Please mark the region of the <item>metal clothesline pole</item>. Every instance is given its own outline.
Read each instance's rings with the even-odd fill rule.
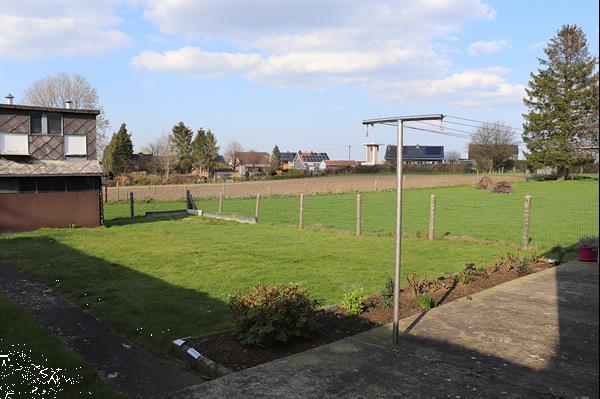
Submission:
[[[363,121],[363,125],[385,124],[396,123],[397,129],[397,175],[396,218],[395,257],[394,290],[393,325],[393,333],[392,340],[394,344],[398,344],[399,338],[400,289],[401,267],[402,218],[403,170],[403,136],[404,122],[409,121],[438,120],[443,120],[444,114],[404,116],[386,118],[368,119]]]

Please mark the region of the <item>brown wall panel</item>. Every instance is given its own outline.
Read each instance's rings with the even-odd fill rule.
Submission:
[[[0,231],[24,231],[33,230],[44,227],[67,227],[72,224],[84,227],[94,227],[100,225],[99,197],[99,191],[82,191],[80,192],[20,193],[16,194],[0,194]]]
[[[64,160],[64,137],[61,135],[29,135],[29,150],[32,158],[44,160]]]
[[[29,116],[25,115],[0,114],[0,133],[29,133],[30,129]]]
[[[93,133],[95,133],[96,129],[96,119],[92,116],[80,116],[72,117],[65,115],[63,118],[63,130],[64,134],[79,134],[83,135]]]

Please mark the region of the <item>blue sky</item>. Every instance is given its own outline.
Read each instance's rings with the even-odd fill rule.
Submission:
[[[0,94],[12,93],[17,103],[30,82],[58,72],[82,73],[97,89],[113,130],[125,121],[138,149],[181,120],[194,129],[211,127],[223,148],[234,139],[248,149],[270,151],[276,143],[283,150],[320,150],[329,152],[332,158],[347,158],[347,145],[352,145],[352,158],[365,159],[360,144],[366,141],[362,118],[421,113],[441,113],[481,120],[499,120],[520,127],[523,89],[546,43],[564,23],[578,24],[586,32],[592,53],[598,55],[598,1],[537,1],[323,2],[261,2],[125,1],[37,2],[0,0]],[[465,153],[466,140],[409,130],[406,144],[436,144]],[[390,127],[375,127],[375,141],[392,144],[395,131]]]

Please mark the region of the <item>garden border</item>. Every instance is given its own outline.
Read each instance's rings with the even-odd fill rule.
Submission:
[[[185,361],[191,368],[196,370],[203,378],[211,380],[233,373],[233,371],[215,362],[201,354],[198,350],[187,343],[189,339],[200,337],[189,336],[173,340],[171,344],[171,348],[177,357]]]

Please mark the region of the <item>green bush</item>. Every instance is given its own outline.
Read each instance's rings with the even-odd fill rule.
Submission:
[[[421,308],[427,310],[431,309],[435,307],[435,303],[432,297],[428,293],[424,293],[419,296],[418,301]]]
[[[363,288],[358,289],[354,288],[346,293],[343,298],[342,302],[340,306],[348,315],[357,315],[363,313],[366,309],[365,301],[369,298],[364,292]]]
[[[236,336],[243,345],[279,345],[287,343],[295,339],[309,336],[317,330],[316,312],[321,304],[320,300],[309,298],[308,292],[295,283],[268,285],[258,284],[254,286],[245,294],[236,294],[229,297],[229,307],[234,316],[234,324],[233,329]]]
[[[380,298],[380,303],[379,301],[380,306],[384,308],[388,308],[388,309],[393,307],[394,289],[394,280],[391,278],[389,278],[386,283],[383,290],[381,291]]]

